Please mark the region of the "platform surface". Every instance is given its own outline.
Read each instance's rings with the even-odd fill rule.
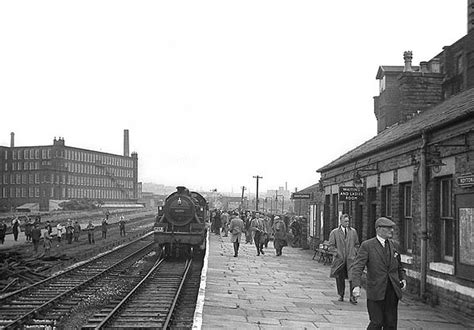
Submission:
[[[334,279],[329,278],[329,265],[324,265],[312,259],[312,251],[299,248],[284,247],[282,256],[277,257],[271,241],[265,250],[265,255],[257,256],[254,245],[242,244],[237,258],[233,257],[233,247],[229,237],[221,237],[210,233],[206,272],[206,285],[200,292],[201,308],[194,328],[211,329],[310,329],[314,328],[337,329],[366,329],[369,322],[366,304],[366,295],[363,289],[357,305],[352,305],[348,300],[348,284],[346,280],[346,294],[345,301],[339,303]],[[474,327],[474,320],[439,308],[434,308],[406,296],[399,304],[398,329],[462,329]]]

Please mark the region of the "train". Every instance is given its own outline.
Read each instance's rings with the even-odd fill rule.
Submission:
[[[171,194],[166,198],[163,206],[159,206],[154,225],[154,240],[157,245],[157,251],[164,257],[186,257],[201,253],[205,250],[206,244],[206,237],[209,224],[209,206],[207,200],[199,193],[192,191],[183,186],[178,186],[176,191]]]

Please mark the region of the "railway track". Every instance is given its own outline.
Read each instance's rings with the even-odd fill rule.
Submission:
[[[153,250],[154,245],[151,234],[143,237],[68,270],[27,287],[9,294],[0,299],[0,328],[10,329],[33,326],[38,327],[55,327],[59,319],[68,313],[86,297],[96,292],[101,285],[101,280],[106,283],[111,281],[107,277],[116,276],[128,268]]]
[[[83,328],[93,328],[97,329],[108,328],[155,328],[166,329],[170,327],[181,298],[185,284],[189,279],[191,273],[197,273],[198,278],[200,275],[200,268],[196,271],[191,271],[193,263],[192,258],[185,261],[167,261],[162,259],[156,264],[139,284],[117,304],[109,306],[93,317]]]

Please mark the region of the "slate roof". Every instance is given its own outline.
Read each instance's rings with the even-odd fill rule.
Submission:
[[[377,150],[395,145],[414,138],[421,135],[423,130],[430,130],[447,124],[465,117],[474,118],[474,88],[470,89],[450,98],[442,103],[429,109],[424,111],[408,121],[388,128],[381,132],[373,138],[317,170],[317,172],[323,172],[353,161]]]

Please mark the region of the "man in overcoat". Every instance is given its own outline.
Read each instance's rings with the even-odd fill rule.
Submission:
[[[345,280],[351,277],[351,271],[350,267],[356,256],[359,245],[359,241],[357,231],[349,225],[350,219],[347,214],[342,214],[340,218],[340,225],[336,228],[332,230],[329,236],[329,251],[333,253],[333,261],[331,267],[330,276],[336,279],[337,292],[339,296],[339,301],[343,301],[345,292]],[[349,281],[350,287],[350,302],[353,304],[357,304],[357,300],[352,293],[353,288],[352,281]]]
[[[234,257],[238,256],[239,247],[241,242],[241,236],[243,231],[244,233],[244,223],[242,219],[238,216],[238,213],[234,213],[230,222],[229,229],[229,230],[231,234],[231,242],[233,243],[234,251]]]
[[[397,329],[398,307],[398,302],[402,297],[402,292],[406,287],[405,272],[402,266],[398,246],[391,240],[395,223],[388,218],[382,217],[375,221],[376,233],[376,237],[364,241],[361,245],[356,258],[351,268],[352,281],[354,286],[353,293],[356,297],[360,295],[360,290],[361,276],[365,267],[367,267],[367,306],[370,322],[367,329]]]

